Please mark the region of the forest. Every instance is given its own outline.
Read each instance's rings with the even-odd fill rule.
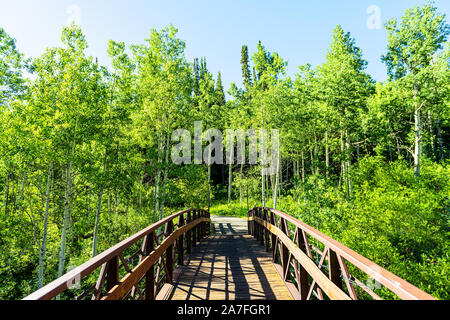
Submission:
[[[339,25],[330,32],[330,44],[323,64],[314,68],[309,64],[299,65],[294,77],[285,75],[289,64],[275,51],[258,42],[254,53],[243,44],[241,54],[242,77],[225,90],[221,74],[210,74],[205,56],[188,62],[185,55],[186,43],[176,35],[178,30],[172,26],[152,31],[142,44],[127,44],[110,40],[108,46],[111,67],[101,66],[96,58],[86,54],[88,43],[80,27],[74,24],[63,29],[60,47],[49,48],[39,57],[25,57],[17,48],[13,36],[0,29],[0,300],[21,299],[120,241],[176,210],[193,207],[209,208],[212,214],[245,216],[249,208],[263,205],[287,212],[439,299],[450,299],[449,229],[450,217],[450,127],[449,88],[450,28],[443,13],[429,3],[408,10],[385,24],[388,45],[380,58],[386,67],[388,80],[378,83],[366,72],[367,62],[355,39]],[[281,132],[277,175],[261,176],[261,164],[193,164],[175,165],[170,160],[173,131],[182,128],[194,131],[194,121],[203,121],[203,128],[230,129],[277,129]]]

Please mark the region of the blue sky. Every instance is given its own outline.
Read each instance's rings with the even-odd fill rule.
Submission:
[[[278,52],[288,63],[288,75],[293,75],[300,64],[311,63],[314,67],[324,62],[326,52],[330,44],[332,31],[337,24],[341,24],[345,31],[350,31],[369,63],[367,71],[378,81],[384,81],[386,77],[386,68],[380,61],[380,57],[386,50],[386,35],[383,26],[379,29],[367,28],[367,22],[371,15],[366,12],[370,6],[375,5],[380,9],[382,25],[390,18],[399,18],[407,8],[424,4],[426,0],[324,0],[320,1],[302,0],[271,0],[226,0],[221,1],[205,0],[176,1],[136,0],[0,0],[0,26],[16,39],[18,48],[29,57],[36,57],[42,54],[46,47],[59,46],[62,27],[79,11],[80,23],[89,43],[88,53],[99,58],[101,64],[110,65],[106,50],[108,40],[124,41],[128,45],[134,43],[141,43],[148,37],[150,28],[160,28],[172,24],[179,29],[179,37],[186,42],[186,58],[191,61],[196,57],[206,57],[209,69],[215,76],[220,70],[227,90],[232,81],[241,86],[240,52],[242,44],[247,44],[251,53],[256,49],[256,44],[260,39],[268,50]],[[435,5],[449,17],[450,11],[450,0],[436,0]]]

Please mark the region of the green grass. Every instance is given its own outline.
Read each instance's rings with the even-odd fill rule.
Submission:
[[[225,216],[236,217],[246,218],[247,216],[247,207],[245,206],[241,207],[239,201],[234,200],[229,205],[226,201],[224,202],[215,203],[213,202],[210,209],[210,213],[213,215]]]

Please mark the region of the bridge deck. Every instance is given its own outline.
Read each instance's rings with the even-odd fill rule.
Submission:
[[[293,298],[272,263],[271,254],[266,252],[264,247],[253,238],[247,234],[247,223],[244,219],[225,217],[211,216],[212,234],[203,240],[193,251],[185,265],[179,268],[180,272],[174,284],[174,288],[169,296],[171,300],[289,300]]]

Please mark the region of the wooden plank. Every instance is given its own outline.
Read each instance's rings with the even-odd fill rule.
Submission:
[[[181,272],[179,278],[174,283],[174,288],[169,298],[175,300],[292,300],[292,296],[272,262],[271,252],[266,252],[265,246],[261,246],[259,241],[247,234],[248,228],[248,220],[233,218],[225,218],[219,224],[216,217],[211,220],[218,226],[215,234],[209,236],[193,251],[185,265],[180,268]],[[243,225],[239,226],[233,221],[239,221]]]

